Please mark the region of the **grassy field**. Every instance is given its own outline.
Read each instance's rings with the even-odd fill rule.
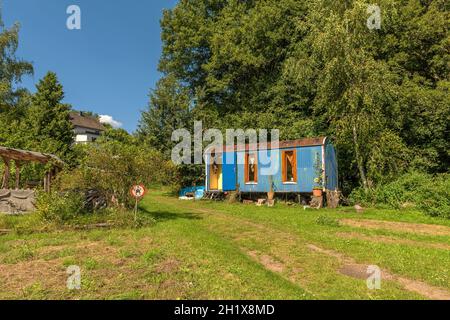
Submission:
[[[450,299],[450,221],[426,217],[418,212],[368,209],[362,214],[356,214],[352,208],[343,208],[336,210],[304,210],[303,207],[280,204],[273,208],[250,205],[206,202],[183,202],[155,190],[141,204],[141,215],[154,217],[155,225],[138,229],[120,229],[77,231],[72,230],[21,234],[14,233],[0,236],[0,299],[281,299]],[[82,290],[69,291],[66,287],[66,268],[72,265],[81,266]],[[366,282],[368,265],[376,265],[382,269],[382,286],[380,290],[368,290]],[[2,218],[11,224],[36,219],[32,216]]]

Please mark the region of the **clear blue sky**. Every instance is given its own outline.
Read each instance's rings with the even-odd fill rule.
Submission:
[[[176,4],[177,0],[0,0],[2,17],[7,28],[15,22],[21,23],[20,40],[18,57],[33,62],[35,75],[24,79],[23,85],[35,93],[35,84],[49,71],[56,72],[65,90],[66,95],[65,102],[70,103],[74,109],[87,110],[103,115],[108,115],[123,123],[123,128],[131,132],[135,130],[141,112],[147,105],[149,92],[161,75],[156,70],[161,51],[160,28],[159,22],[164,8],[171,8]],[[81,30],[68,30],[66,26],[68,15],[65,11],[69,5],[78,5],[81,10]]]

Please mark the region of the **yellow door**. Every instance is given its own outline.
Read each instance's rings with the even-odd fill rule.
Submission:
[[[210,166],[210,190],[222,190],[223,181],[222,170],[222,165],[213,164],[211,165]]]
[[[218,181],[218,188],[219,190],[223,190],[223,176],[222,167],[220,164],[220,171]]]

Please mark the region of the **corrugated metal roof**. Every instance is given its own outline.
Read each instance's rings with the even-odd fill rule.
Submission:
[[[70,120],[74,126],[82,127],[84,128],[96,130],[105,131],[106,129],[97,119],[91,116],[82,114],[83,113],[77,112],[71,112],[70,115]]]
[[[255,144],[245,144],[245,151],[250,151],[272,149],[280,149],[300,147],[315,146],[322,146],[325,144],[327,137],[313,137],[311,138],[303,138],[295,140],[284,141],[280,141],[278,147],[274,146],[272,147],[272,143],[267,143],[267,145]],[[231,152],[239,150],[244,150],[244,146],[240,145],[236,145],[232,146],[224,146],[224,152]],[[206,151],[208,153],[214,149],[212,148]]]

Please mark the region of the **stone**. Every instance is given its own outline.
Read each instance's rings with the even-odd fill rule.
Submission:
[[[11,194],[11,191],[7,189],[3,189],[1,190],[0,191],[0,199],[9,198]]]
[[[354,206],[355,209],[357,213],[362,213],[364,212],[364,208],[361,206],[357,204],[357,205]]]
[[[0,212],[8,214],[18,214],[22,213],[31,212],[35,210],[35,194],[33,190],[0,190]]]
[[[10,194],[11,194],[11,197],[18,199],[25,199],[34,198],[34,191],[32,190],[12,190]]]

